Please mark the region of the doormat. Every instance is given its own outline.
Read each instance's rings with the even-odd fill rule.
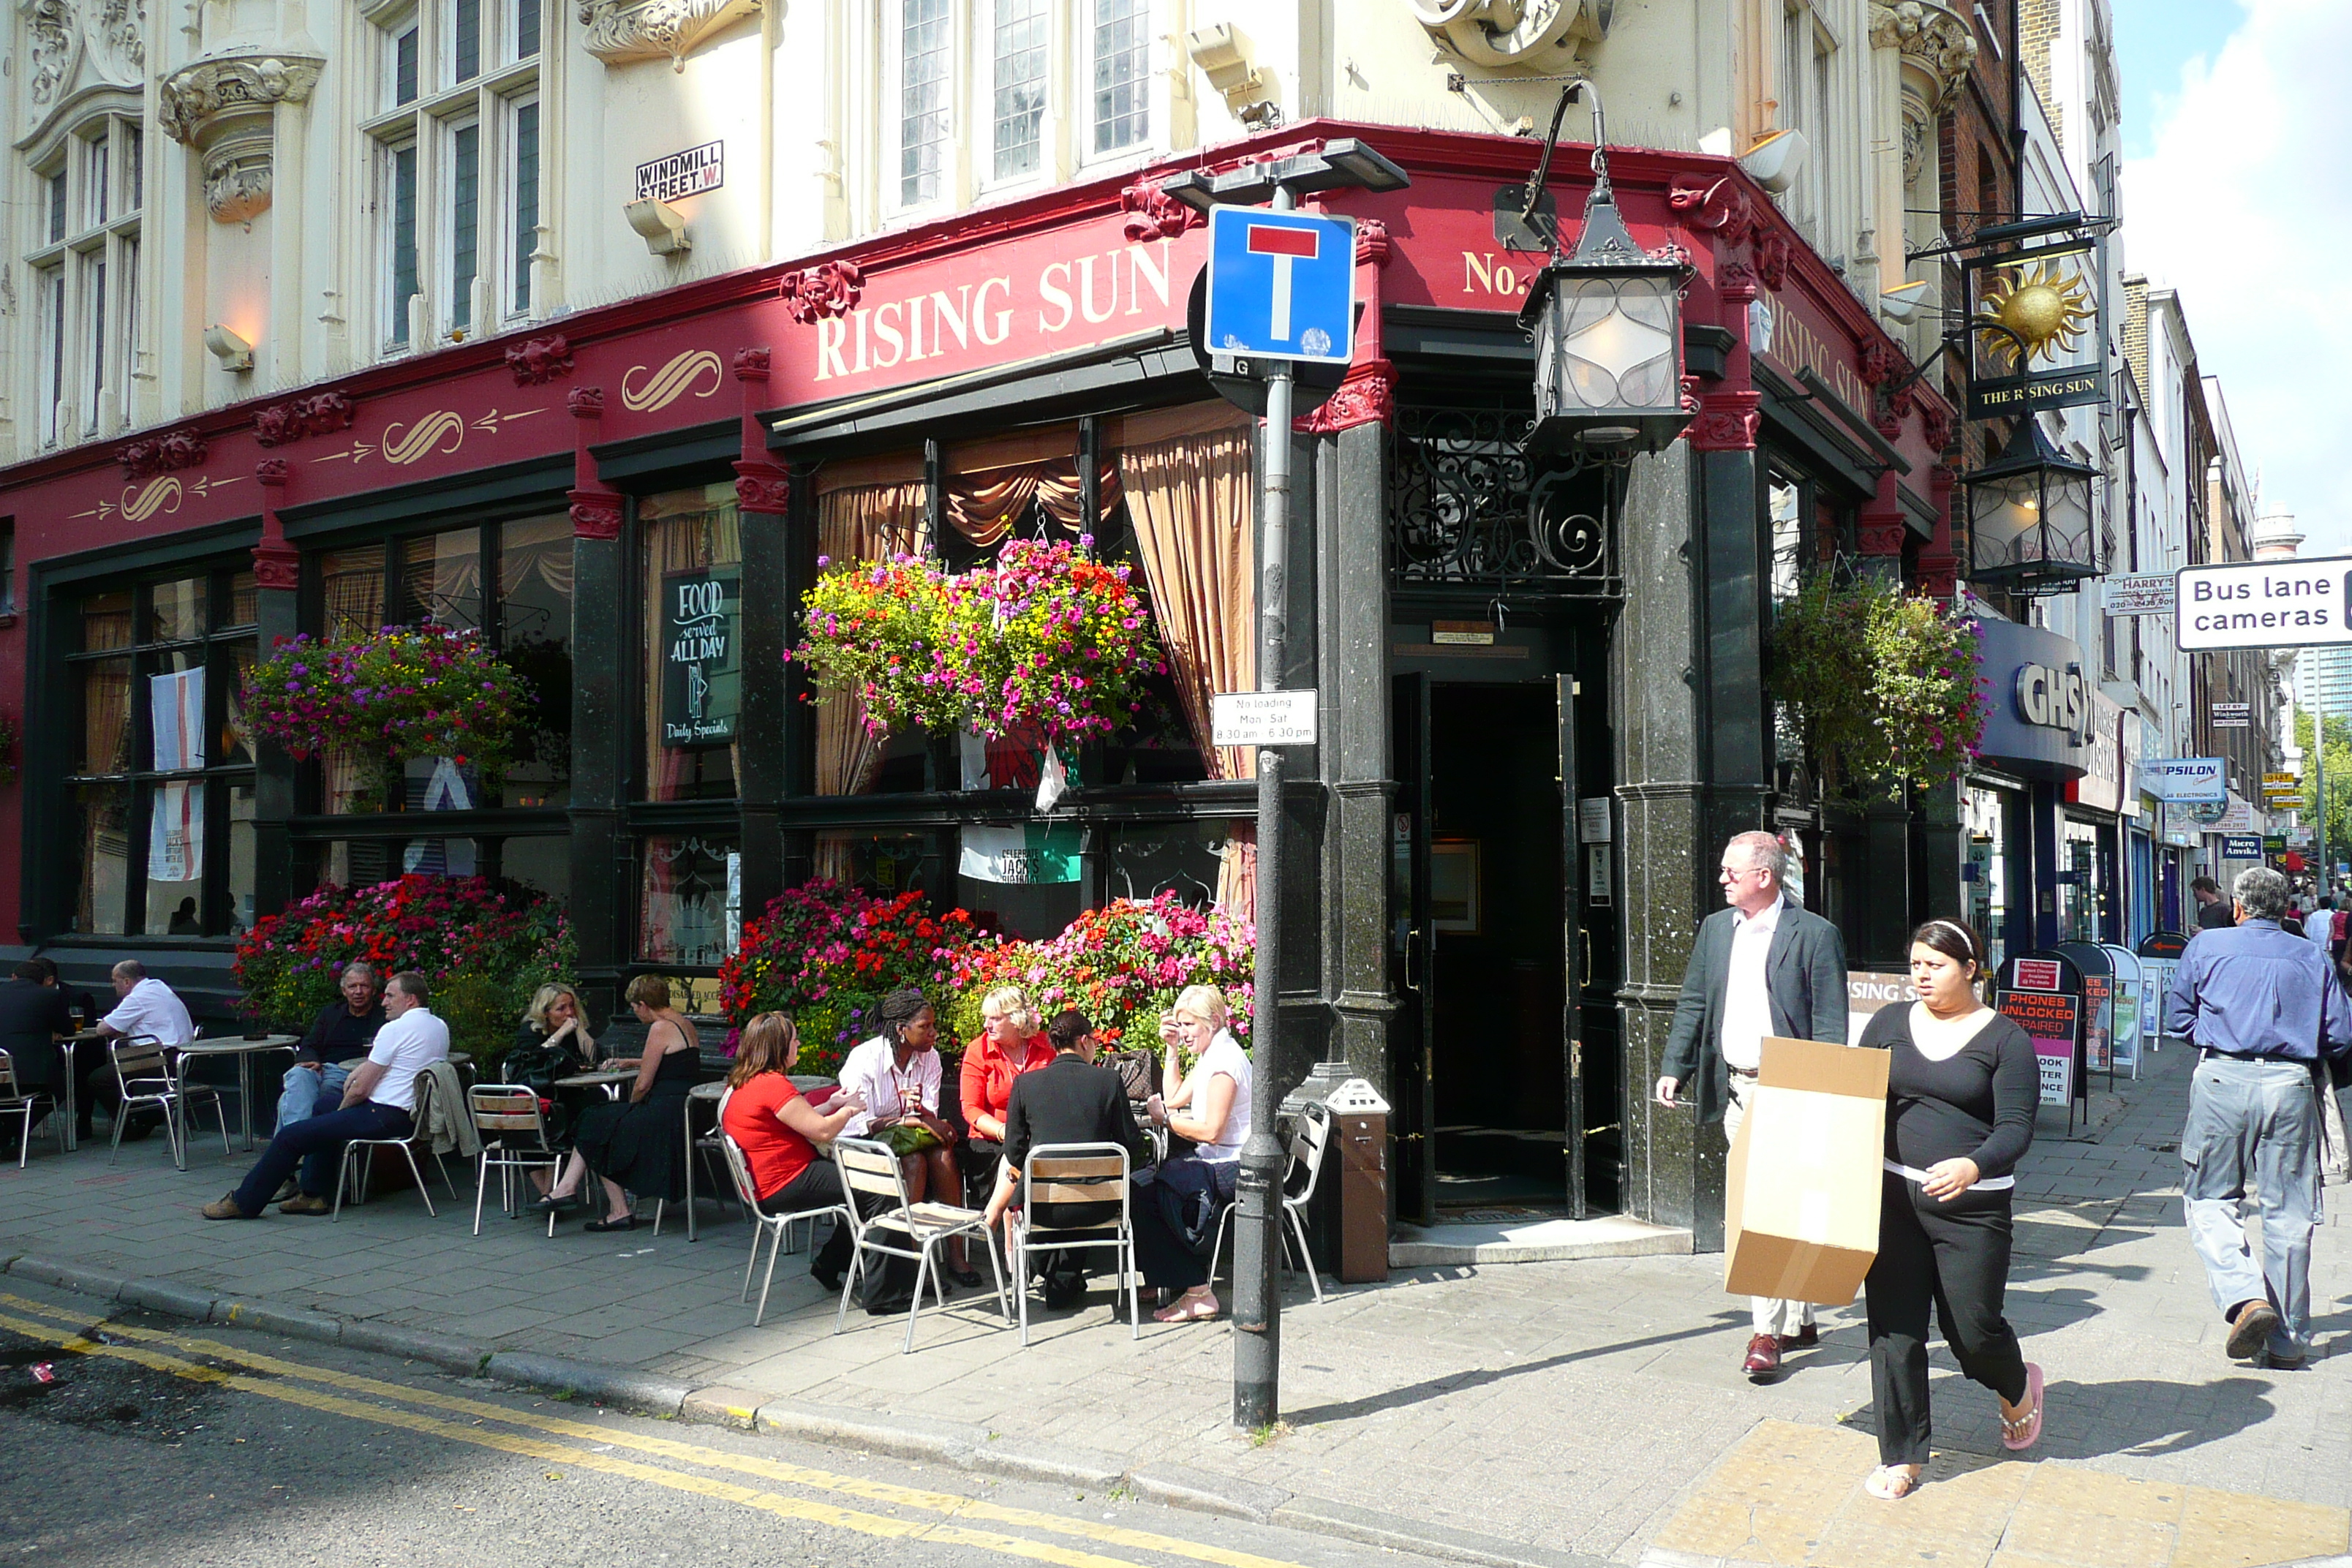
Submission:
[[[1439,1205],[1439,1223],[1487,1224],[1505,1224],[1565,1218],[1565,1207],[1509,1206],[1455,1209]]]

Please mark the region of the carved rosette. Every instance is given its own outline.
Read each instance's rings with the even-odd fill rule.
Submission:
[[[1414,16],[1441,48],[1475,66],[1496,70],[1549,74],[1579,68],[1584,50],[1606,37],[1609,0],[1408,0]]]
[[[844,314],[856,307],[862,295],[862,270],[854,263],[833,259],[811,268],[786,272],[780,280],[780,294],[789,314],[798,323],[808,324]]]
[[[308,100],[324,61],[314,56],[243,54],[196,60],[166,77],[159,88],[157,122],[167,135],[198,153],[207,207],[216,222],[247,223],[268,208],[272,199],[275,109],[278,103]]]
[[[735,486],[740,511],[781,515],[789,511],[790,493],[789,474],[772,464],[739,461],[733,465],[736,475]]]
[[[567,339],[560,333],[526,341],[505,351],[505,359],[518,386],[541,385],[560,377],[569,376],[574,369],[573,353]]]
[[[1197,210],[1166,194],[1157,184],[1140,183],[1125,187],[1120,194],[1121,209],[1129,215],[1123,225],[1127,239],[1139,243],[1176,237],[1206,220]]]
[[[206,440],[194,430],[184,430],[129,443],[115,454],[127,479],[137,479],[162,473],[182,470],[204,465],[210,454]]]
[[[267,448],[289,444],[309,436],[331,434],[351,428],[355,417],[354,405],[345,394],[328,391],[261,410],[255,417],[256,442]]]
[[[584,0],[577,8],[585,49],[610,67],[653,59],[669,59],[675,71],[682,71],[684,58],[708,38],[761,9],[760,0]]]
[[[1700,451],[1727,451],[1753,449],[1760,426],[1760,393],[1751,389],[1722,391],[1703,397],[1701,409],[1687,430],[1692,447]]]

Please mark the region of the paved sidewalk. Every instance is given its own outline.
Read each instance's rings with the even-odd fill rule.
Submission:
[[[575,1357],[734,1391],[721,1404],[790,1399],[908,1420],[965,1423],[1006,1440],[1101,1455],[1117,1468],[1154,1463],[1544,1547],[1633,1562],[1761,1421],[1868,1432],[1869,1384],[1859,1306],[1828,1314],[1826,1342],[1770,1388],[1737,1374],[1747,1310],[1720,1292],[1720,1258],[1681,1257],[1423,1269],[1312,1303],[1295,1283],[1284,1321],[1286,1431],[1256,1438],[1229,1431],[1231,1341],[1223,1326],[1127,1329],[1099,1292],[1076,1314],[1034,1313],[1034,1348],[1023,1353],[990,1307],[960,1305],[920,1327],[916,1354],[899,1356],[900,1324],[854,1317],[840,1338],[802,1259],[786,1256],[763,1328],[736,1300],[747,1238],[740,1223],[712,1223],[691,1247],[677,1234],[597,1237],[489,1215],[473,1238],[469,1202],[429,1220],[411,1193],[328,1220],[207,1224],[194,1215],[247,1162],[206,1154],[199,1139],[189,1173],[174,1173],[160,1142],[128,1148],[111,1171],[101,1149],[0,1173],[0,1254],[37,1258],[457,1337],[488,1349]],[[2045,1458],[2076,1461],[2098,1473],[2343,1507],[2352,1502],[2352,1254],[2340,1196],[2314,1258],[2318,1352],[2304,1372],[2250,1371],[2223,1359],[2222,1329],[2180,1226],[2177,1152],[2190,1054],[2175,1046],[2114,1097],[2099,1089],[2096,1131],[2073,1142],[2051,1112],[2023,1173],[2011,1314],[2052,1378]],[[1998,1456],[1992,1399],[1956,1378],[1938,1352],[1937,1444],[1961,1455]]]

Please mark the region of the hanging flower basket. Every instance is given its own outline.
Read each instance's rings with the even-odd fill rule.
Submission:
[[[1112,733],[1131,721],[1143,700],[1147,679],[1165,670],[1147,607],[1129,582],[1129,567],[1104,565],[1090,557],[1091,537],[1074,545],[1024,541],[1007,542],[993,564],[952,576],[928,560],[908,555],[826,570],[806,598],[803,641],[786,655],[858,693],[867,728],[877,734],[909,726],[940,731],[971,729],[993,738],[1023,733],[1046,742]]]
[[[1873,790],[1896,799],[1906,786],[1933,788],[1962,775],[1979,754],[1989,707],[1979,673],[1977,623],[1931,599],[1865,579],[1840,584],[1823,573],[1776,610],[1770,651],[1770,690],[1801,710],[1807,737],[1825,787],[1837,794]]]
[[[243,689],[248,721],[255,732],[276,742],[299,759],[321,753],[382,759],[446,757],[494,778],[512,762],[514,736],[529,701],[528,687],[477,632],[427,625],[329,641],[301,635],[279,645],[247,674]]]

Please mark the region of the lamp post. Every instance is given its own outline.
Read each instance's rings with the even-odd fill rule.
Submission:
[[[1257,875],[1250,1133],[1240,1153],[1236,1176],[1234,1287],[1234,1425],[1255,1431],[1279,1420],[1279,1221],[1284,1151],[1276,1131],[1283,1092],[1278,1042],[1283,938],[1282,897],[1284,753],[1280,747],[1257,748]],[[1162,192],[1204,213],[1215,205],[1269,203],[1275,211],[1293,211],[1300,195],[1339,189],[1394,190],[1410,184],[1404,171],[1362,142],[1350,138],[1332,141],[1318,150],[1256,163],[1213,175],[1196,169],[1164,184]],[[1280,691],[1287,658],[1286,579],[1291,488],[1290,466],[1295,374],[1288,359],[1265,357],[1265,397],[1260,484],[1259,690]]]
[[[1555,235],[1553,258],[1535,280],[1517,319],[1533,339],[1536,353],[1536,419],[1525,444],[1532,454],[1578,447],[1612,452],[1655,451],[1671,443],[1694,416],[1682,398],[1683,340],[1678,305],[1694,269],[1678,246],[1650,252],[1634,242],[1614,201],[1608,168],[1604,110],[1594,85],[1580,78],[1563,88],[1538,166],[1528,184],[1521,221],[1532,216],[1542,195],[1567,104],[1590,97],[1594,117],[1593,182],[1574,253],[1562,256]]]
[[[2092,523],[2092,488],[2099,471],[2054,450],[2042,431],[2037,418],[2029,411],[2000,457],[1965,477],[1970,536],[1970,577],[2025,596],[2070,592],[2084,579],[2100,574]]]

